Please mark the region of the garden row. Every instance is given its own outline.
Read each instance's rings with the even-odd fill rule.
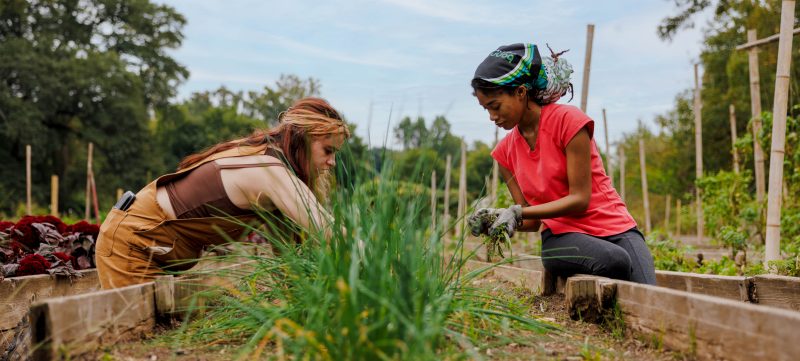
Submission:
[[[467,270],[485,269],[487,273],[531,290],[535,294],[563,293],[571,316],[585,321],[614,322],[628,330],[646,336],[656,344],[703,359],[749,360],[754,359],[791,360],[800,357],[800,348],[794,333],[800,326],[800,278],[780,276],[736,277],[657,271],[658,287],[592,276],[578,275],[566,279],[551,277],[544,269],[539,257],[516,255],[515,259],[499,265],[471,260],[466,263]],[[6,307],[0,320],[0,343],[9,359],[25,359],[28,355],[37,360],[59,359],[92,351],[103,345],[110,345],[127,338],[136,338],[152,331],[155,326],[198,306],[197,292],[211,284],[218,285],[240,277],[247,270],[246,266],[233,265],[182,277],[164,276],[153,282],[112,290],[99,291],[94,270],[83,271],[83,277],[73,282],[63,277],[31,276],[4,280],[0,285],[0,302]]]

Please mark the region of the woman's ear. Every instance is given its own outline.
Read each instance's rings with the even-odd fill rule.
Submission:
[[[527,93],[528,89],[524,86],[520,86],[516,89],[515,94],[520,100],[527,100]]]

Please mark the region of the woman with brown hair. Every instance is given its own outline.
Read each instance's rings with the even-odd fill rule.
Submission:
[[[164,175],[151,182],[134,196],[123,197],[111,211],[101,227],[96,248],[96,262],[101,285],[106,289],[147,282],[167,271],[178,271],[190,268],[206,246],[226,243],[230,239],[237,240],[246,230],[245,226],[259,219],[255,209],[281,214],[306,231],[325,230],[331,222],[331,216],[319,203],[327,197],[328,172],[335,166],[335,155],[350,135],[349,130],[339,113],[324,99],[306,98],[298,101],[279,116],[279,123],[275,128],[256,131],[248,137],[219,143],[199,153],[188,156],[180,164],[176,173]]]

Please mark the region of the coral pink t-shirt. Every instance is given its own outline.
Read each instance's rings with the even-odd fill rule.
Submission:
[[[558,104],[548,104],[541,108],[539,131],[533,151],[516,127],[500,141],[491,154],[499,164],[509,170],[516,179],[527,202],[531,205],[539,205],[557,200],[570,194],[567,171],[566,146],[581,129],[586,128],[591,138],[591,196],[588,208],[583,213],[541,220],[555,234],[577,232],[597,236],[608,236],[622,233],[636,226],[636,222],[630,214],[621,198],[613,187],[605,171],[593,137],[594,121],[574,106]]]

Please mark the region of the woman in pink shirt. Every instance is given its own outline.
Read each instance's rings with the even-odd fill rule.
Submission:
[[[542,254],[545,268],[556,275],[591,274],[655,285],[655,274],[653,260],[642,235],[620,197],[611,185],[593,138],[594,121],[576,107],[554,103],[573,88],[570,82],[571,66],[557,54],[542,58],[534,44],[513,44],[496,49],[478,67],[471,83],[480,105],[488,111],[490,120],[497,126],[510,131],[499,143],[492,152],[516,205],[501,209],[479,209],[469,220],[475,235],[504,232],[510,235],[517,231],[542,231]],[[486,213],[493,213],[497,220],[491,224],[480,223],[490,217],[481,217]]]

